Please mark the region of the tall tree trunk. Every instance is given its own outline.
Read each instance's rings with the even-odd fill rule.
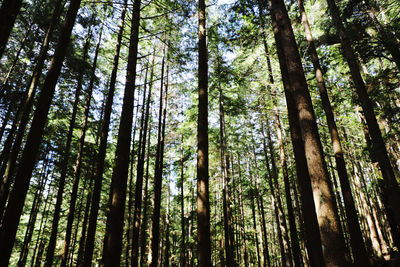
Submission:
[[[96,161],[96,168],[95,172],[93,194],[89,220],[88,230],[84,253],[83,266],[90,267],[92,263],[93,254],[98,212],[99,208],[100,198],[104,168],[104,162],[106,154],[108,135],[111,115],[113,102],[115,91],[115,87],[118,69],[119,57],[123,33],[125,22],[125,18],[127,6],[127,0],[124,0],[122,12],[120,20],[120,25],[117,37],[117,41],[115,50],[109,88],[104,109],[104,116],[101,128],[100,139],[100,144]]]
[[[328,94],[318,56],[307,17],[302,0],[297,0],[300,11],[307,41],[308,43],[308,50],[310,54],[315,73],[323,109],[324,109],[329,130],[336,163],[336,167],[340,181],[341,189],[344,201],[346,213],[346,219],[350,237],[350,243],[354,259],[354,264],[361,266],[369,266],[368,256],[366,251],[354,202],[351,190],[345,162],[338,131]]]
[[[302,204],[301,207],[304,217],[305,239],[311,266],[324,266],[324,262],[319,229],[318,225],[317,216],[315,209],[309,207],[315,207],[310,178],[307,168],[307,164],[304,151],[303,142],[301,138],[301,132],[299,127],[298,116],[294,107],[295,107],[294,99],[290,96],[290,82],[286,64],[283,57],[282,50],[279,40],[279,36],[274,29],[274,34],[277,46],[277,49],[281,74],[287,105],[289,116],[289,121],[292,143],[295,158],[297,178],[300,189],[300,195]],[[271,64],[267,42],[264,40],[264,46],[266,54],[270,85],[274,83]],[[272,89],[271,93],[273,98],[275,113],[277,112],[277,96],[273,87],[271,87]],[[262,1],[259,2],[260,13],[260,17],[263,17],[264,6]],[[274,27],[276,27],[276,21],[272,15],[272,22]],[[276,122],[279,122],[279,117]]]
[[[82,88],[83,76],[84,71],[82,69],[78,76],[77,80],[77,84],[71,117],[70,119],[65,148],[64,149],[64,153],[61,159],[61,169],[56,202],[53,216],[51,232],[49,242],[47,249],[45,264],[46,267],[50,267],[52,265],[56,243],[58,231],[58,227],[60,216],[63,198],[64,191],[70,159],[70,153],[73,134],[78,109],[79,99],[81,92]],[[89,29],[85,44],[83,50],[83,57],[82,59],[85,63],[87,58],[92,34],[90,29]]]
[[[301,261],[300,257],[301,255],[297,233],[295,218],[294,213],[293,204],[290,189],[290,184],[287,164],[286,157],[283,140],[282,127],[280,122],[280,118],[277,105],[276,95],[276,91],[272,88],[271,93],[273,98],[275,119],[276,131],[278,142],[279,147],[280,163],[284,180],[286,203],[288,211],[288,217],[290,232],[291,247],[292,249],[294,264],[295,267],[301,267]]]
[[[180,189],[181,193],[181,252],[180,259],[181,267],[186,267],[186,241],[185,222],[185,198],[184,183],[185,179],[184,172],[183,173],[184,168],[183,153],[184,153],[183,148],[183,134],[181,134],[181,157],[180,161],[181,167],[180,165],[181,179]]]
[[[15,22],[15,20],[20,10],[22,4],[22,0],[4,0],[0,8],[0,58],[1,58],[6,47],[7,43]]]
[[[158,263],[159,257],[160,228],[160,217],[162,185],[162,176],[164,165],[163,161],[164,157],[165,130],[166,126],[166,116],[168,92],[168,63],[167,61],[165,88],[165,93],[163,93],[164,81],[164,68],[165,52],[162,63],[160,91],[160,102],[158,132],[158,137],[156,157],[155,166],[154,185],[153,190],[153,211],[151,219],[150,253],[149,266],[152,267],[156,267]]]
[[[30,247],[30,245],[35,227],[36,220],[40,207],[42,200],[42,195],[46,184],[48,179],[49,174],[47,169],[49,160],[47,158],[43,160],[43,165],[38,186],[36,190],[35,195],[33,200],[30,214],[27,227],[26,228],[23,246],[21,250],[18,262],[18,266],[25,266]]]
[[[263,136],[263,145],[268,175],[265,179],[269,181],[268,182],[270,188],[272,205],[273,205],[275,218],[277,225],[277,232],[280,250],[281,258],[281,264],[284,266],[290,266],[289,258],[287,254],[288,248],[287,238],[284,236],[287,236],[286,229],[282,220],[283,216],[284,216],[282,208],[282,203],[278,204],[280,202],[278,190],[276,187],[275,181],[276,177],[273,177],[270,166],[268,153],[266,144],[265,140],[265,136]],[[264,129],[263,132],[264,135]]]
[[[3,214],[11,183],[11,178],[14,172],[14,169],[16,165],[18,155],[21,148],[22,141],[25,134],[26,127],[28,123],[36,90],[42,71],[49,47],[51,37],[63,7],[63,0],[57,0],[50,24],[48,28],[40,50],[36,65],[33,71],[30,81],[26,90],[23,102],[23,110],[19,119],[18,131],[11,151],[8,157],[7,166],[4,177],[0,175],[3,179],[0,183],[0,214]]]
[[[139,30],[140,10],[141,0],[136,0],[133,5],[133,9],[128,62],[125,89],[121,117],[119,129],[115,160],[112,177],[112,184],[110,197],[111,201],[110,213],[107,219],[109,226],[106,231],[107,237],[106,244],[104,251],[105,266],[119,266],[121,257],[123,229],[125,205],[126,192],[129,161],[129,156],[131,139],[132,121],[134,93],[136,76],[137,56],[139,38]]]
[[[257,266],[260,267],[261,267],[261,262],[259,245],[257,229],[256,218],[255,207],[254,198],[258,196],[254,195],[255,191],[256,193],[256,189],[253,184],[253,178],[251,174],[250,175],[250,185],[252,189],[251,204],[252,217],[253,229],[253,236],[255,240],[256,246],[256,256]],[[248,161],[248,171],[250,174],[250,164]]]
[[[198,42],[199,46],[198,75],[198,90],[199,94],[198,113],[198,131],[197,170],[197,206],[198,242],[198,263],[200,267],[206,267],[211,266],[211,250],[210,227],[209,182],[209,175],[208,171],[209,167],[208,152],[208,56],[206,34],[206,9],[205,0],[199,0],[198,4],[199,28]]]
[[[234,252],[234,242],[232,224],[232,219],[230,203],[230,196],[229,183],[230,179],[229,166],[229,161],[227,151],[226,133],[225,126],[225,115],[223,103],[223,94],[220,79],[218,79],[219,101],[219,108],[220,130],[220,142],[221,164],[223,183],[223,201],[224,223],[225,245],[226,254],[227,262],[228,266],[236,267],[236,262]],[[219,57],[218,64],[219,73],[220,73],[221,63]]]
[[[298,118],[306,156],[308,169],[312,185],[319,225],[321,232],[321,239],[325,249],[324,256],[327,266],[347,266],[350,260],[346,258],[347,252],[344,239],[339,230],[340,223],[337,219],[337,211],[336,202],[328,183],[329,178],[326,165],[323,154],[322,144],[319,136],[313,108],[307,84],[302,67],[301,60],[294,35],[284,2],[281,0],[269,0],[272,15],[276,23],[274,30],[280,39],[279,45],[281,45],[289,76],[289,80],[291,85],[291,90],[295,100],[295,107],[297,108]]]
[[[167,205],[166,210],[165,233],[165,243],[164,260],[164,264],[163,262],[164,267],[169,267],[170,253],[170,207],[170,177],[169,179],[170,174],[170,170],[169,169],[167,184]]]
[[[244,262],[244,266],[248,266],[248,259],[246,243],[245,221],[244,210],[244,206],[242,197],[243,193],[242,186],[242,181],[240,165],[241,166],[239,154],[238,156],[238,165],[239,185],[239,201],[240,209],[241,223],[240,225],[242,238],[243,240],[243,244],[241,252],[242,252],[242,257]]]
[[[54,95],[55,88],[67,50],[72,30],[81,0],[71,0],[63,27],[60,33],[60,36],[39,98],[25,147],[22,157],[19,170],[16,177],[13,189],[11,193],[0,232],[0,249],[2,252],[0,256],[0,265],[7,266],[11,253],[15,238],[19,220],[21,215],[33,170],[36,161],[35,159],[38,152],[52,99]]]
[[[385,201],[384,202],[388,215],[389,222],[396,246],[400,248],[400,189],[395,177],[393,169],[390,162],[384,141],[373,109],[373,105],[368,95],[367,89],[361,75],[358,63],[353,50],[351,46],[351,42],[346,33],[340,14],[336,5],[335,0],[327,0],[329,9],[337,32],[340,38],[343,55],[347,62],[351,73],[352,79],[355,85],[356,89],[363,111],[367,124],[372,143],[372,146],[381,171],[384,182],[383,188]]]
[[[140,224],[141,220],[142,198],[143,184],[144,168],[144,164],[146,153],[146,141],[149,121],[152,86],[153,73],[154,67],[152,66],[150,77],[149,90],[146,103],[147,104],[143,103],[143,112],[141,122],[140,140],[138,154],[138,159],[136,180],[135,193],[135,200],[133,222],[133,233],[132,237],[133,241],[132,248],[132,261],[131,265],[135,267],[138,266],[139,252],[139,246]],[[147,81],[147,67],[146,70],[144,85],[144,90],[143,94],[145,100]],[[153,65],[154,65],[154,55],[153,57]]]
[[[143,266],[145,262],[146,250],[147,240],[146,236],[147,226],[147,219],[148,203],[148,192],[149,170],[150,149],[150,145],[151,125],[149,125],[148,136],[147,150],[146,163],[145,187],[144,189],[143,200],[143,216],[141,226],[142,226],[141,231],[140,242],[141,240],[140,255],[140,266]],[[154,61],[152,65],[153,67],[154,65]]]
[[[101,42],[103,27],[104,24],[102,24],[99,34],[98,41],[96,48],[90,76],[90,81],[88,86],[85,106],[84,113],[84,118],[82,124],[81,130],[81,134],[76,160],[74,172],[73,185],[72,189],[69,209],[67,223],[66,232],[64,240],[64,245],[61,266],[65,267],[67,263],[67,259],[69,251],[71,235],[77,197],[79,187],[79,183],[81,174],[82,162],[82,156],[84,148],[86,135],[87,127],[89,116],[90,105],[93,94],[94,81],[96,77],[95,73],[97,66],[97,60],[99,52]]]

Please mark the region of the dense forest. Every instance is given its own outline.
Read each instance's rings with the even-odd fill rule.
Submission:
[[[197,0],[0,0],[0,266],[152,266],[227,266],[347,267],[400,266],[400,2],[396,0]]]

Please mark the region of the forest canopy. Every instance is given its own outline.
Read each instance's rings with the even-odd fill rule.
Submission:
[[[207,1],[161,0],[0,0],[0,266],[201,266],[256,266],[319,267],[400,266],[400,2],[395,0],[213,0]]]

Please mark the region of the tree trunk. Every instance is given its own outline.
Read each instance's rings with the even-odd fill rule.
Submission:
[[[132,251],[132,261],[131,265],[135,267],[138,266],[139,252],[139,242],[140,226],[141,218],[142,200],[143,182],[144,170],[144,166],[146,147],[146,141],[148,129],[149,120],[150,112],[150,107],[152,87],[153,71],[154,67],[152,66],[150,77],[149,90],[147,98],[147,104],[143,103],[143,113],[141,121],[140,141],[139,145],[137,170],[135,190],[135,201],[133,221],[133,233],[132,240],[133,238]],[[143,94],[145,99],[146,92],[147,74],[147,67],[146,70],[144,85],[144,90]]]
[[[38,152],[52,99],[54,95],[55,88],[67,50],[72,30],[81,0],[71,0],[65,20],[64,25],[60,33],[60,37],[51,62],[37,105],[21,161],[20,166],[24,166],[19,169],[16,177],[13,190],[10,195],[1,230],[0,239],[0,249],[2,253],[0,256],[0,265],[7,265],[11,254],[19,221],[28,189],[34,166],[36,161],[35,159]]]
[[[322,71],[309,24],[302,0],[298,0],[299,7],[307,41],[308,41],[308,50],[310,54],[315,73],[323,109],[324,109],[329,130],[338,174],[340,181],[341,189],[344,201],[346,213],[346,220],[350,237],[350,243],[354,259],[354,264],[361,266],[369,266],[368,256],[365,247],[362,235],[355,205],[351,190],[345,162],[338,131],[328,94]]]
[[[57,0],[53,13],[49,27],[47,30],[42,46],[40,50],[37,62],[32,74],[31,79],[26,90],[23,102],[23,110],[19,119],[18,130],[11,152],[8,157],[7,165],[4,176],[0,175],[3,178],[0,184],[0,214],[3,214],[11,183],[11,178],[14,172],[14,169],[16,165],[18,155],[21,148],[22,141],[25,135],[25,132],[29,119],[37,86],[40,78],[49,47],[50,39],[57,23],[63,6],[62,3],[63,0]]]
[[[47,158],[43,160],[43,164],[42,170],[40,176],[41,177],[33,200],[30,214],[27,227],[26,228],[23,246],[21,250],[18,262],[18,266],[25,266],[26,264],[27,257],[29,253],[30,245],[35,227],[36,220],[40,207],[42,200],[42,195],[46,184],[48,179],[49,173],[47,169],[49,160]]]
[[[238,165],[239,185],[239,201],[240,209],[241,223],[240,225],[242,238],[243,240],[243,244],[241,252],[242,252],[242,257],[244,262],[244,266],[248,266],[248,260],[246,244],[246,240],[245,223],[244,211],[242,195],[243,194],[242,187],[242,181],[240,165],[240,158],[238,154]]]
[[[368,95],[366,86],[361,76],[359,66],[350,42],[341,19],[340,14],[336,5],[335,0],[328,0],[328,6],[337,32],[340,38],[342,47],[342,53],[348,64],[355,87],[364,113],[372,143],[372,146],[380,168],[384,182],[383,190],[385,199],[384,203],[388,214],[388,218],[394,238],[395,245],[400,248],[400,189],[395,177],[393,169],[390,162],[384,141],[373,109],[373,105]]]
[[[199,0],[198,12],[199,20],[199,33],[198,37],[199,42],[198,79],[199,92],[198,115],[198,131],[197,170],[197,205],[198,241],[198,263],[200,267],[207,267],[211,266],[211,250],[210,227],[209,187],[209,176],[208,171],[209,167],[208,152],[208,56],[206,34],[206,9],[205,0]]]
[[[228,266],[236,267],[236,262],[234,252],[234,242],[232,225],[232,221],[229,184],[230,180],[229,165],[229,161],[227,153],[226,131],[225,128],[225,115],[223,103],[223,94],[220,79],[218,79],[219,99],[219,108],[220,130],[220,140],[221,164],[223,183],[223,203],[224,223],[225,245],[226,254],[227,262]],[[219,74],[221,65],[220,58],[218,58],[218,70]]]
[[[52,265],[56,243],[58,231],[58,227],[60,216],[67,173],[70,161],[70,153],[73,134],[78,108],[80,93],[81,95],[83,76],[84,72],[85,71],[81,70],[77,79],[77,86],[74,99],[73,108],[69,124],[66,143],[64,150],[64,155],[62,156],[61,169],[56,202],[53,215],[52,226],[49,243],[47,249],[45,264],[46,267],[50,267]],[[83,50],[83,57],[82,59],[85,63],[87,58],[92,34],[90,29],[89,29],[85,44]]]
[[[180,182],[181,203],[181,240],[180,249],[181,247],[180,261],[181,267],[186,267],[186,245],[185,241],[186,237],[185,226],[185,218],[184,203],[185,199],[184,194],[184,161],[183,157],[184,153],[183,142],[183,134],[181,134],[181,145],[180,150],[181,148],[180,155]]]
[[[153,190],[153,211],[151,221],[150,253],[149,266],[152,267],[156,267],[158,263],[159,257],[160,228],[160,217],[162,180],[162,174],[164,166],[164,147],[165,139],[166,117],[167,104],[168,92],[168,63],[167,61],[165,88],[165,93],[163,93],[164,81],[164,68],[165,52],[164,54],[161,72],[160,97],[159,121],[158,128],[158,137],[156,157],[155,166],[154,185]]]
[[[140,242],[141,240],[140,257],[140,266],[143,266],[145,262],[146,250],[147,240],[146,236],[147,224],[148,215],[147,217],[148,205],[148,192],[149,170],[150,149],[151,125],[149,125],[148,136],[147,150],[146,167],[145,184],[143,200],[143,216],[141,226],[142,226],[141,231]],[[154,61],[152,65],[153,67],[154,65]]]
[[[76,160],[74,172],[73,184],[68,215],[66,231],[61,265],[63,267],[67,266],[67,259],[69,251],[72,228],[78,191],[82,165],[82,156],[85,143],[85,140],[89,115],[90,105],[93,94],[94,81],[96,77],[95,73],[97,66],[97,60],[102,36],[103,26],[105,24],[102,24],[99,35],[92,67],[89,85],[87,90],[87,94],[85,107],[84,112],[84,118],[82,124],[81,130],[81,134]]]
[[[328,182],[329,178],[326,165],[323,154],[322,146],[318,132],[315,116],[307,84],[302,67],[301,61],[293,31],[287,12],[286,8],[282,0],[270,0],[271,12],[276,23],[274,30],[281,40],[279,42],[282,47],[283,56],[288,70],[290,84],[292,85],[291,90],[295,100],[295,105],[299,123],[304,146],[308,169],[312,185],[319,225],[321,232],[321,239],[325,249],[324,256],[327,266],[347,266],[350,262],[346,257],[347,252],[344,239],[339,230],[340,223],[337,219],[337,211],[336,202],[332,192],[329,187]]]
[[[1,58],[5,49],[7,45],[8,40],[14,25],[15,21],[16,18],[20,10],[22,4],[22,0],[4,0],[1,6],[0,11],[0,58]]]
[[[167,186],[167,198],[166,217],[165,228],[166,226],[165,235],[165,245],[164,260],[164,264],[163,262],[164,267],[169,267],[170,253],[170,239],[169,241],[170,235],[170,178],[168,177]],[[171,174],[169,172],[168,176],[169,176]]]
[[[96,168],[95,172],[93,194],[89,220],[87,237],[85,245],[84,254],[83,266],[90,267],[92,263],[95,237],[100,198],[104,168],[104,162],[106,154],[108,135],[113,102],[115,91],[116,77],[117,77],[119,58],[121,44],[125,22],[125,18],[127,6],[127,0],[124,0],[124,3],[120,20],[120,25],[117,37],[117,41],[115,50],[108,94],[105,102],[103,124],[102,122],[100,137],[100,144],[96,161]]]
[[[140,6],[141,0],[136,0],[133,7],[132,22],[130,41],[128,62],[125,89],[121,117],[119,129],[115,160],[112,178],[112,187],[110,196],[112,200],[111,202],[110,213],[107,219],[109,226],[107,230],[107,239],[104,251],[105,266],[119,266],[120,262],[122,247],[122,243],[124,216],[126,192],[129,161],[129,156],[131,139],[132,121],[134,93],[136,76],[137,56],[139,37]]]
[[[306,244],[311,266],[324,266],[324,262],[319,229],[318,225],[317,216],[315,209],[309,207],[315,207],[310,178],[307,168],[307,164],[304,151],[303,143],[298,122],[298,116],[294,107],[295,105],[294,100],[290,94],[290,83],[286,64],[283,57],[282,50],[277,32],[274,29],[274,35],[275,37],[283,85],[286,98],[291,136],[293,149],[295,158],[297,178],[300,187],[301,207],[304,217],[304,223]],[[264,40],[264,46],[266,54],[269,76],[269,81],[272,85],[274,82],[267,43]],[[277,112],[277,95],[273,93],[276,90],[272,90],[275,113]],[[260,17],[263,17],[263,12],[264,7],[261,1],[259,3],[260,13]],[[272,15],[272,23],[275,29],[276,27],[276,21]],[[276,123],[279,122],[279,118],[278,118]]]

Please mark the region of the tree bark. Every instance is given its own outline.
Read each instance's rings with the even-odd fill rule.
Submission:
[[[326,163],[324,159],[322,146],[318,132],[315,116],[309,92],[296,42],[286,8],[282,0],[269,0],[272,14],[276,24],[274,31],[279,37],[284,59],[287,67],[291,89],[295,101],[295,105],[304,146],[308,169],[312,185],[318,221],[320,227],[322,244],[324,245],[324,256],[327,266],[348,266],[349,261],[346,257],[347,252],[344,239],[339,230],[340,223],[337,219],[337,211],[336,202],[332,192],[329,187],[328,182],[329,178],[327,170]]]
[[[198,74],[199,97],[198,110],[198,129],[197,170],[197,206],[198,242],[198,263],[200,267],[207,267],[211,266],[211,250],[210,227],[209,182],[209,175],[208,171],[209,167],[208,152],[208,56],[206,34],[206,9],[205,0],[199,0],[199,9],[198,13],[199,19],[199,28],[198,43],[199,47]]]
[[[351,190],[345,162],[337,127],[332,109],[323,75],[315,45],[313,39],[307,16],[305,12],[304,5],[302,0],[297,0],[300,11],[310,54],[315,73],[323,109],[324,109],[329,130],[336,163],[336,167],[340,181],[340,184],[345,206],[347,223],[350,237],[350,243],[354,259],[354,264],[361,266],[369,266],[368,256],[365,247],[358,218],[353,196]]]

